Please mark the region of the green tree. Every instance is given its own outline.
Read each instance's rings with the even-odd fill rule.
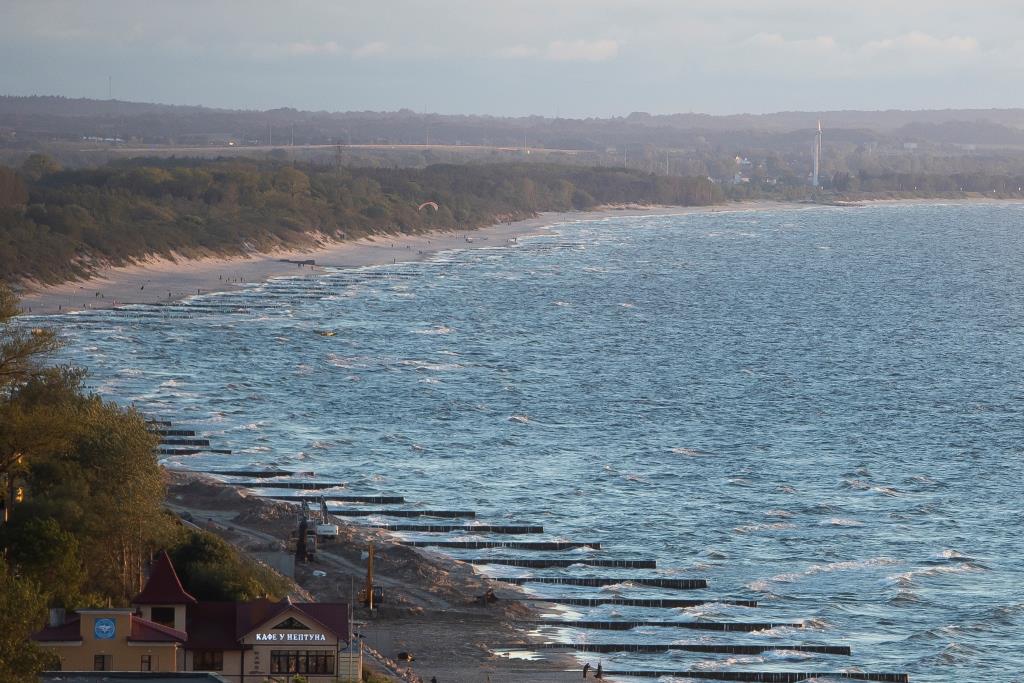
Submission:
[[[0,530],[0,546],[6,548],[9,562],[18,568],[21,576],[34,581],[36,585],[44,587],[42,591],[49,605],[73,608],[80,599],[85,573],[81,562],[78,539],[71,533],[61,528],[55,519],[19,514]]]
[[[61,167],[59,163],[47,155],[37,153],[31,155],[24,160],[21,167],[21,174],[28,180],[32,182],[36,182],[47,176],[51,175],[60,171]]]
[[[15,325],[14,319],[20,312],[17,300],[9,288],[0,283],[0,499],[3,503],[3,516],[0,522],[7,520],[16,501],[17,482],[27,471],[28,459],[42,440],[49,443],[51,433],[47,426],[53,423],[53,415],[26,415],[21,406],[12,399],[17,390],[33,379],[47,373],[40,364],[42,358],[60,346],[54,331],[40,328],[28,329]]]
[[[186,589],[198,599],[217,601],[245,601],[267,596],[280,598],[287,594],[290,585],[262,564],[244,560],[234,548],[220,538],[206,532],[188,531],[178,545],[169,549],[168,552]]]
[[[27,683],[36,681],[40,672],[53,668],[57,662],[56,656],[30,641],[30,635],[45,623],[46,609],[45,599],[37,584],[32,581],[15,576],[6,562],[0,559],[0,680]]]
[[[25,205],[28,200],[28,193],[20,177],[11,169],[4,167],[0,167],[0,208],[20,207]]]

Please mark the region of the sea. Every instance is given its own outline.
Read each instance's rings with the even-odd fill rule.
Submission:
[[[271,467],[315,472],[318,479],[343,482],[346,494],[404,495],[408,503],[385,508],[476,511],[472,520],[353,518],[353,523],[537,524],[544,534],[501,536],[468,532],[395,534],[404,540],[600,541],[601,550],[425,549],[462,558],[654,559],[656,570],[587,566],[541,569],[480,564],[477,570],[497,577],[707,578],[707,589],[682,591],[622,583],[601,587],[525,584],[533,597],[705,599],[706,604],[677,608],[539,603],[547,619],[596,621],[767,622],[784,625],[753,632],[646,626],[622,632],[535,625],[544,640],[569,644],[717,644],[777,646],[756,654],[713,654],[688,651],[581,653],[578,660],[618,671],[694,671],[907,672],[913,681],[1020,681],[1024,675],[1024,484],[1024,204],[931,204],[733,211],[573,220],[512,243],[440,253],[423,262],[310,272],[164,305],[83,312],[51,318],[69,342],[59,359],[88,368],[90,388],[111,400],[191,430],[226,452],[164,456],[168,466],[198,469]],[[848,657],[787,649],[800,644],[850,646]],[[754,608],[722,600],[753,600]]]

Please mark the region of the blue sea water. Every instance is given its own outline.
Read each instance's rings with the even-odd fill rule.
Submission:
[[[853,657],[782,653],[735,657],[689,653],[604,655],[605,669],[863,670],[910,672],[914,681],[1012,681],[1024,667],[1024,549],[1020,465],[1024,451],[1024,205],[1005,204],[816,208],[576,221],[555,226],[553,235],[521,240],[517,245],[443,253],[430,261],[278,279],[238,292],[195,297],[179,305],[70,315],[56,319],[71,342],[64,357],[90,369],[92,386],[106,397],[197,430],[234,454],[175,457],[169,460],[191,468],[268,465],[307,470],[346,482],[351,493],[404,494],[413,507],[475,509],[481,522],[544,524],[547,538],[602,541],[604,549],[545,555],[657,559],[658,570],[481,568],[492,575],[551,575],[707,577],[709,590],[681,593],[621,585],[603,589],[532,586],[539,595],[748,598],[761,601],[757,608],[712,604],[690,609],[550,608],[553,617],[802,622],[803,626],[748,634],[653,628],[614,632],[544,628],[546,638],[571,642],[790,643],[849,644]],[[451,551],[459,557],[534,556],[526,551]]]

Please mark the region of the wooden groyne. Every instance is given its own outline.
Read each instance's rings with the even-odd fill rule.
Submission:
[[[210,446],[210,440],[203,438],[163,438],[159,443],[172,446],[202,446],[206,447]]]
[[[241,479],[224,484],[253,489],[290,489],[299,493],[262,496],[271,499],[301,504],[305,514],[310,515],[310,504],[318,505],[320,519],[370,517],[421,518],[476,518],[475,510],[328,508],[327,502],[371,505],[406,504],[405,496],[322,493],[327,488],[346,488],[347,482],[317,480],[314,472],[256,468],[205,470],[204,474]],[[619,652],[642,654],[685,652],[713,655],[749,656],[771,651],[789,651],[820,655],[851,656],[850,646],[771,643],[626,643],[548,642],[525,646],[535,650],[563,650],[611,654]],[[606,677],[678,678],[775,683],[801,682],[813,678],[824,678],[907,683],[908,674],[849,671],[817,673],[813,672],[704,670],[686,671],[605,669]],[[541,619],[519,622],[524,628],[534,631],[545,628],[618,631],[647,627],[699,631],[747,633],[783,628],[802,629],[804,625],[798,622],[745,622],[606,619],[559,620]],[[586,608],[609,606],[648,609],[677,609],[713,604],[758,608],[756,600],[709,597],[679,598],[600,596],[593,597],[559,596],[515,597],[519,601]],[[540,584],[597,588],[622,584],[669,590],[708,589],[708,580],[633,575],[620,577],[560,576],[490,577],[494,581],[515,585]],[[520,551],[602,550],[600,541],[538,540],[451,540],[428,537],[424,540],[399,540],[400,545],[417,548],[430,547],[467,550],[502,549]],[[473,565],[496,565],[541,569],[564,569],[578,566],[629,569],[657,569],[657,561],[650,559],[619,559],[566,557],[477,557],[460,560]],[[544,526],[532,524],[448,524],[380,523],[367,526],[395,532],[527,535],[544,533]],[[194,430],[174,428],[170,422],[147,420],[147,429],[160,437],[160,454],[187,455],[202,453],[231,453],[230,449],[211,449],[209,439],[197,436]]]
[[[262,470],[251,469],[247,470],[202,470],[202,473],[220,476],[248,477],[253,479],[266,478],[272,478],[288,476],[315,476],[315,472],[303,472],[280,470]]]
[[[461,561],[476,565],[487,565],[491,564],[531,568],[562,568],[577,565],[583,565],[599,567],[611,567],[637,569],[656,569],[656,562],[652,560],[620,560],[589,558],[575,558],[571,559],[551,558],[474,558]]]
[[[149,429],[151,433],[164,437],[195,437],[197,433],[193,430],[161,428]]]
[[[475,518],[476,514],[475,511],[431,510],[357,510],[336,509],[328,511],[330,514],[341,517],[380,516],[403,517],[421,517],[454,518]]]
[[[537,620],[529,622],[536,627],[550,626],[564,628],[573,628],[591,630],[604,630],[621,631],[630,630],[641,627],[655,627],[728,632],[752,632],[769,630],[777,628],[803,628],[803,624],[797,623],[763,622],[710,622],[647,620]]]
[[[352,495],[296,496],[279,496],[275,495],[265,497],[275,500],[291,502],[317,502],[322,501],[373,504],[402,504],[406,502],[405,498],[401,496]],[[255,488],[262,488],[262,485],[256,485]]]
[[[332,488],[346,487],[348,482],[327,482],[305,481],[245,481],[241,482],[224,482],[230,485],[248,488],[277,488],[303,490],[316,490]]]
[[[196,455],[202,453],[227,454],[231,454],[232,450],[223,449],[201,448],[158,448],[158,453],[162,455],[181,455],[179,456]]]
[[[426,541],[401,541],[400,544],[415,547],[434,547],[472,549],[500,548],[522,550],[545,550],[556,551],[585,548],[600,549],[600,542],[574,542],[556,541],[514,542],[492,541],[456,541],[428,540]]]
[[[670,599],[618,598],[587,598],[565,597],[528,597],[516,599],[527,601],[538,602],[548,602],[573,606],[580,606],[593,607],[605,605],[611,605],[652,608],[681,608],[694,607],[709,604],[722,604],[747,607],[758,607],[758,602],[753,600],[721,599],[712,598],[704,599]]]
[[[601,587],[628,583],[645,586],[672,589],[687,590],[704,589],[708,587],[707,579],[680,579],[633,577],[614,578],[574,577],[493,577],[492,580],[511,584],[522,585],[526,583],[534,583],[591,587]]]
[[[758,671],[709,671],[705,670],[673,671],[619,670],[607,670],[603,672],[607,676],[625,676],[655,678],[668,677],[706,680],[737,681],[753,683],[798,683],[820,679],[841,679],[898,683],[909,683],[909,675],[900,673],[834,672],[817,672],[809,673]]]
[[[755,645],[717,644],[694,644],[672,643],[661,644],[641,643],[582,643],[572,644],[552,642],[550,643],[531,644],[531,648],[546,650],[573,650],[583,652],[610,653],[622,652],[645,653],[661,653],[671,651],[679,651],[710,654],[755,655],[773,651],[793,651],[825,655],[848,656],[852,654],[850,646],[840,646],[793,644],[759,644]]]
[[[427,525],[405,524],[375,524],[369,526],[389,531],[404,532],[441,533],[459,532],[501,534],[539,534],[544,532],[544,528],[540,526],[492,525]]]

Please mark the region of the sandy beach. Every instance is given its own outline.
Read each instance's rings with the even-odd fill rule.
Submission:
[[[396,543],[387,532],[352,524],[342,524],[338,540],[319,549],[315,563],[297,565],[294,578],[304,596],[323,601],[350,601],[352,589],[359,590],[365,580],[366,563],[363,554],[372,540],[375,545],[375,583],[385,589],[385,602],[372,614],[360,605],[356,611],[357,630],[375,654],[366,654],[369,667],[399,680],[428,681],[433,677],[444,683],[576,680],[581,676],[575,659],[567,654],[554,652],[539,660],[513,659],[493,654],[491,649],[525,647],[534,640],[515,626],[515,621],[537,618],[538,612],[515,599],[520,593],[517,587],[485,580],[469,565],[436,553],[424,552]],[[290,552],[289,538],[297,524],[297,507],[251,495],[202,474],[170,469],[167,507],[188,522],[216,534],[248,553]],[[499,601],[483,606],[476,598],[492,587]],[[402,651],[413,654],[413,662],[397,659]]]
[[[526,220],[497,224],[469,232],[442,231],[413,235],[387,235],[342,242],[327,242],[314,249],[284,250],[234,258],[178,259],[152,258],[130,266],[103,268],[93,278],[26,290],[22,297],[22,306],[27,313],[52,314],[94,308],[108,308],[128,304],[149,304],[173,301],[192,295],[231,290],[279,276],[309,275],[323,267],[352,268],[423,260],[438,252],[455,249],[499,247],[521,238],[543,234],[553,225],[570,221],[594,220],[616,216],[674,215],[697,213],[779,209],[807,206],[771,201],[760,201],[696,207],[664,206],[632,206],[606,207],[584,212],[545,213]],[[315,260],[315,266],[299,265],[292,261]]]

